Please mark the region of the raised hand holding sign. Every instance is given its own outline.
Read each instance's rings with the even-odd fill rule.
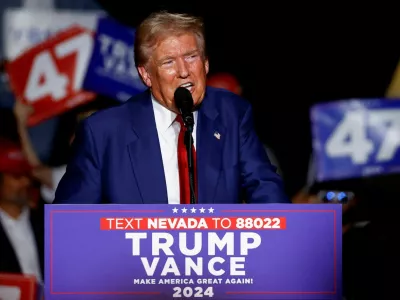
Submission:
[[[334,180],[392,173],[400,171],[400,103],[396,101],[388,101],[384,99],[368,99],[366,100],[359,100],[341,101],[316,105],[312,110],[311,115],[313,135],[313,143],[317,165],[317,180]]]
[[[83,85],[86,90],[96,91],[96,93],[111,97],[119,101],[124,102],[132,96],[144,91],[146,87],[142,82],[136,69],[134,58],[134,45],[135,30],[121,24],[109,17],[103,17],[99,19],[96,31],[94,46],[85,80]]]
[[[32,126],[38,123],[91,100],[94,98],[94,93],[82,90],[82,86],[93,47],[93,33],[86,29],[79,27],[72,27],[63,31],[44,42],[35,46],[11,62],[7,66],[7,70],[12,88],[17,98],[31,105],[35,111],[30,117],[27,125]]]

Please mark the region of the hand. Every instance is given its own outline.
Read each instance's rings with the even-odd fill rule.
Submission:
[[[13,111],[19,125],[26,125],[27,121],[29,117],[33,112],[34,111],[32,106],[22,103],[23,102],[18,99],[17,99],[14,106]]]
[[[52,169],[46,166],[38,166],[33,169],[32,174],[34,178],[43,184],[49,187],[49,188],[53,188],[53,174]]]
[[[310,195],[307,191],[301,190],[292,198],[292,203],[297,204],[316,204],[321,203],[321,202],[316,195]]]
[[[309,194],[305,191],[301,191],[295,195],[292,200],[292,203],[299,204],[323,204],[322,200],[320,199],[315,195],[311,195]],[[356,201],[349,201],[351,202],[342,205],[342,215],[355,205]],[[353,227],[354,223],[350,223],[342,226],[342,234],[344,234],[349,231]]]

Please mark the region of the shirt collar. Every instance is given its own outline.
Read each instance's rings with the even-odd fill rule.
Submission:
[[[163,106],[151,95],[156,124],[157,128],[162,132],[164,132],[172,125],[176,118],[177,114],[169,110]]]
[[[0,208],[0,219],[1,219],[5,222],[9,223],[16,222],[23,222],[25,223],[29,221],[30,215],[30,211],[28,207],[24,207],[26,208],[23,208],[21,215],[16,219],[13,218]]]

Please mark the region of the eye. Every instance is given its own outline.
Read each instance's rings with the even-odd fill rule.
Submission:
[[[163,64],[163,65],[167,65],[172,64],[173,61],[171,60],[166,60],[168,61],[164,61]]]
[[[192,54],[194,55],[191,55],[187,57],[186,56],[186,60],[191,61],[195,60],[198,56],[197,54]]]

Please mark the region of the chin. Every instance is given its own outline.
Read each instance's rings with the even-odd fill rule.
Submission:
[[[205,90],[202,94],[198,95],[197,95],[193,97],[194,105],[196,105],[200,104],[203,100],[205,96]]]
[[[201,102],[201,98],[197,97],[194,99],[193,100],[193,105],[196,106],[200,104]]]

